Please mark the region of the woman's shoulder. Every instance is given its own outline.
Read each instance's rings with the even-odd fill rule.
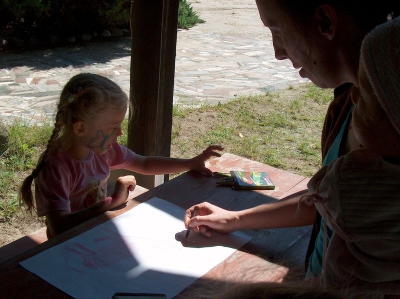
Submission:
[[[397,217],[400,212],[400,205],[398,201],[400,197],[400,188],[398,188],[400,180],[400,166],[389,163],[380,156],[365,149],[360,149],[353,151],[338,159],[338,163],[342,161],[341,167],[337,169],[340,174],[337,176],[336,187],[338,191],[338,196],[334,205],[336,210],[339,211],[342,217],[343,225],[350,234],[361,236],[365,235],[367,236],[383,234],[392,235],[394,231],[400,233],[400,219]]]
[[[336,163],[340,165],[339,170],[344,173],[348,173],[353,174],[360,172],[365,172],[364,175],[376,176],[376,172],[383,173],[388,173],[395,176],[400,177],[400,165],[394,164],[387,161],[379,154],[372,152],[365,148],[361,148],[352,151],[345,155],[337,159]]]

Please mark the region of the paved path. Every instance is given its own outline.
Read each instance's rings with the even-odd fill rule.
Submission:
[[[209,103],[225,102],[240,95],[258,94],[276,90],[307,81],[300,77],[289,61],[277,61],[274,57],[274,53],[271,41],[246,36],[220,35],[208,32],[203,32],[195,28],[188,30],[180,30],[178,34],[174,96],[174,104],[181,105],[198,105]],[[89,45],[84,47],[52,49],[21,54],[0,54],[0,120],[6,121],[16,117],[22,118],[28,121],[39,121],[44,118],[52,120],[57,100],[62,88],[72,75],[82,72],[91,72],[103,75],[115,81],[128,93],[130,76],[130,39],[126,38],[120,41]]]

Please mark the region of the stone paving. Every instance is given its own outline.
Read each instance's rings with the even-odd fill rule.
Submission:
[[[277,61],[274,56],[274,50],[271,42],[255,38],[231,36],[223,36],[194,29],[178,31],[174,96],[174,105],[195,105],[223,103],[241,95],[259,94],[284,88],[309,81],[300,77],[289,61]],[[29,121],[53,120],[55,106],[62,88],[72,75],[82,72],[90,72],[103,75],[115,81],[128,93],[130,78],[130,39],[126,38],[116,42],[109,42],[71,48],[60,48],[20,54],[0,54],[0,120],[9,121],[16,117]]]

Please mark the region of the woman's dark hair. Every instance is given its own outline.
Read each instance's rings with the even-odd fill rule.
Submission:
[[[307,0],[303,1],[297,0],[276,0],[276,4],[277,4],[292,17],[301,20],[310,16],[316,11],[316,8],[322,5],[330,5],[336,9],[337,11],[353,17],[354,19],[365,31],[367,33],[380,24],[384,22],[389,18],[399,16],[400,12],[400,1],[387,0],[377,1],[367,0],[363,1],[355,0],[327,0],[323,1],[313,0]]]

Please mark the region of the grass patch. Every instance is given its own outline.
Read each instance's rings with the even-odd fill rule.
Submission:
[[[24,179],[35,166],[40,155],[45,148],[48,139],[54,127],[48,124],[42,125],[31,125],[21,120],[15,119],[8,127],[8,144],[6,149],[0,157],[0,221],[8,221],[13,214],[17,211],[17,195],[19,187]]]
[[[268,93],[264,95],[243,97],[233,100],[226,104],[221,104],[214,106],[204,106],[198,109],[183,109],[173,117],[172,154],[176,157],[192,157],[209,144],[221,144],[227,152],[238,155],[290,171],[309,178],[319,168],[321,161],[321,151],[320,138],[323,122],[328,105],[333,98],[333,90],[323,90],[316,87],[312,84],[304,84],[299,86],[292,86],[285,90]]]
[[[0,219],[2,222],[9,221],[12,219],[13,215],[17,213],[19,209],[19,204],[17,199],[15,197],[14,199],[8,200],[0,200]]]

